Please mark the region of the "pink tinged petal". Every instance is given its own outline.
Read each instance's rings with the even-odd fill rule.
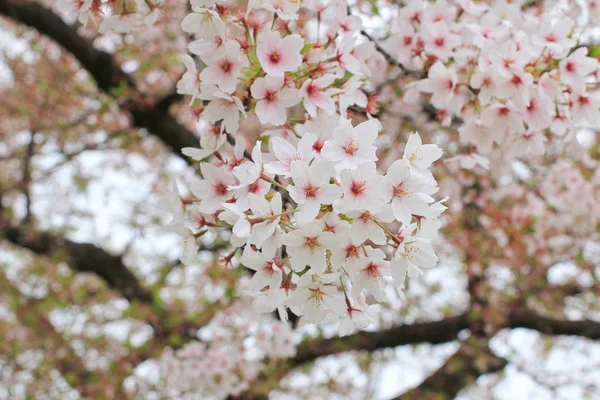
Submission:
[[[306,223],[314,221],[318,214],[319,213],[321,204],[316,199],[312,198],[308,198],[302,205],[299,212],[297,214],[299,222]]]
[[[263,197],[252,194],[248,194],[248,202],[253,213],[257,216],[264,216],[268,214],[270,210],[269,202]]]
[[[193,236],[188,236],[185,240],[180,257],[180,261],[185,265],[191,264],[194,260],[197,254],[198,250],[198,246],[196,240]]]
[[[287,108],[292,107],[299,103],[301,99],[298,93],[298,90],[289,88],[284,88],[279,94],[279,100],[283,106]]]
[[[354,220],[356,221],[352,224],[351,231],[351,235],[352,243],[361,244],[365,242],[368,238],[368,230],[366,224],[358,220]]]
[[[210,196],[210,186],[208,182],[204,180],[200,181],[199,180],[197,181],[193,181],[190,185],[190,190],[195,197],[199,199],[204,199]]]
[[[237,236],[241,238],[245,238],[249,236],[251,232],[251,226],[248,220],[244,218],[240,218],[235,224],[232,231]]]
[[[330,205],[341,196],[342,192],[341,188],[336,185],[330,184],[322,186],[318,189],[317,193],[317,197],[322,204]]]
[[[182,148],[182,154],[183,154],[195,160],[199,161],[204,159],[210,156],[213,152],[209,150],[195,148],[187,147],[186,148]]]
[[[287,246],[290,246],[294,248],[299,248],[304,245],[305,241],[305,239],[301,232],[297,231],[292,231],[284,236],[281,240],[281,243]]]
[[[267,91],[267,86],[266,79],[264,78],[257,78],[251,87],[251,93],[252,97],[258,100],[264,99],[266,97]]]
[[[308,161],[313,158],[315,152],[312,145],[316,142],[317,138],[316,133],[309,132],[304,134],[304,135],[300,140],[298,144],[298,152],[303,160]]]
[[[250,236],[250,242],[256,246],[261,247],[268,238],[273,235],[275,231],[276,225],[269,221],[265,221],[254,225]]]
[[[272,143],[273,152],[277,159],[281,161],[286,161],[292,159],[296,153],[296,149],[290,143],[283,139],[278,137],[274,137],[271,139]]]
[[[290,195],[295,202],[299,204],[303,204],[306,200],[305,192],[303,188],[304,187],[295,186],[291,186],[287,188]]]
[[[369,237],[374,244],[379,245],[385,245],[387,240],[386,241],[386,237],[385,233],[382,228],[376,225],[377,224],[373,224],[369,226]]]
[[[412,219],[412,215],[410,210],[408,206],[399,198],[395,198],[392,202],[392,208],[395,217],[398,221],[403,223],[404,225],[408,225]]]
[[[408,268],[408,262],[405,258],[400,258],[391,262],[391,275],[395,285],[399,288],[403,287],[405,282]]]
[[[346,318],[341,319],[339,326],[339,335],[341,336],[345,336],[349,334],[354,328],[354,324],[352,320],[351,320],[349,316],[346,316]]]
[[[311,181],[311,176],[309,167],[305,160],[296,160],[291,162],[290,167],[294,184],[298,186],[304,186],[306,183]]]

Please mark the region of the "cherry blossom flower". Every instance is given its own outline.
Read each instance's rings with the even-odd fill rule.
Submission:
[[[194,34],[201,38],[208,39],[212,38],[215,34],[221,37],[225,35],[225,25],[216,11],[196,5],[193,9],[193,13],[187,15],[183,20],[181,25],[183,32]]]
[[[200,92],[199,90],[200,86],[199,73],[193,58],[186,54],[183,58],[183,61],[186,67],[186,71],[179,82],[177,84],[177,93],[184,95],[191,95],[190,105],[194,103],[195,99],[199,96]]]
[[[346,308],[343,300],[339,297],[337,289],[331,284],[339,279],[339,274],[332,273],[330,274],[306,274],[302,276],[298,282],[298,286],[295,292],[285,303],[289,306],[294,306],[301,307],[302,311],[298,314],[302,315],[298,326],[302,326],[323,321],[328,314],[333,314],[339,318],[345,314]]]
[[[347,310],[347,314],[341,319],[339,327],[339,334],[342,336],[348,335],[356,326],[361,329],[365,329],[376,322],[376,316],[380,309],[379,304],[369,305],[366,303],[364,294],[359,294],[354,305],[348,303]]]
[[[246,114],[242,103],[239,98],[225,93],[209,85],[202,85],[200,98],[204,100],[210,100],[210,102],[203,111],[202,117],[211,123],[214,123],[222,120],[225,130],[230,133],[236,133],[239,127],[240,112],[244,117]]]
[[[431,268],[435,266],[438,260],[433,249],[430,241],[426,239],[413,236],[409,236],[404,239],[394,254],[394,258],[391,263],[391,275],[397,287],[403,287],[407,275],[411,280],[418,277],[423,273],[421,268]]]
[[[310,266],[313,273],[324,273],[326,266],[326,255],[325,250],[337,247],[336,237],[333,233],[322,230],[321,226],[318,223],[314,222],[302,226],[301,228],[288,233],[282,238],[282,244],[286,245],[286,250],[289,255],[292,269],[298,272],[304,270],[307,265]]]
[[[384,200],[391,203],[393,212],[396,219],[405,225],[409,224],[413,214],[416,215],[424,215],[428,213],[429,209],[428,204],[435,200],[429,196],[437,192],[437,187],[429,184],[417,176],[411,176],[410,164],[407,158],[396,161],[390,166],[384,179],[383,190]]]
[[[200,79],[205,82],[218,86],[223,92],[229,94],[234,92],[237,84],[237,80],[240,75],[242,69],[248,66],[248,62],[247,58],[242,52],[239,45],[236,41],[227,41],[224,45],[223,51],[219,57],[213,59],[211,64],[204,68],[200,75]]]
[[[588,51],[587,48],[580,48],[576,50],[568,57],[560,62],[560,80],[565,84],[570,86],[575,90],[580,92],[584,91],[585,85],[585,77],[598,69],[599,65],[598,61],[587,56]]]
[[[300,52],[304,46],[304,42],[300,35],[294,34],[286,36],[282,39],[278,31],[274,32],[270,31],[262,34],[258,37],[257,52],[257,56],[263,69],[267,74],[275,76],[283,76],[284,72],[289,71],[296,71],[302,63],[302,56]]]
[[[330,205],[341,196],[341,191],[337,185],[328,183],[335,175],[335,171],[333,167],[330,163],[323,161],[315,161],[310,166],[304,161],[293,161],[291,164],[291,174],[294,185],[287,188],[292,199],[301,206],[296,216],[300,223],[310,222],[316,218],[322,204]]]
[[[271,144],[273,153],[278,161],[272,162],[265,165],[265,171],[274,174],[289,177],[292,175],[291,166],[292,162],[302,160],[300,161],[310,162],[314,155],[313,145],[316,139],[316,135],[314,133],[308,132],[299,140],[297,149],[285,140],[277,137],[272,138]]]
[[[199,207],[202,212],[208,214],[213,214],[219,209],[222,203],[232,198],[232,193],[227,189],[229,185],[234,183],[233,177],[225,167],[217,167],[209,163],[202,163],[200,166],[203,178],[205,179],[194,182],[190,187],[190,189],[196,198],[202,200]]]
[[[252,194],[248,194],[248,200],[252,214],[247,218],[262,221],[252,225],[249,243],[255,245],[259,248],[263,246],[267,240],[275,234],[281,217],[282,209],[282,199],[280,193],[275,193],[269,202],[263,197]],[[275,251],[263,250],[263,254],[271,254]]]
[[[333,204],[336,211],[343,213],[353,210],[365,211],[377,209],[377,206],[382,202],[380,199],[380,193],[382,177],[378,174],[374,163],[366,163],[359,168],[354,170],[343,170],[341,173],[341,186],[343,193],[343,198],[339,199]]]
[[[403,158],[408,160],[413,168],[431,181],[434,180],[428,169],[432,164],[442,156],[443,152],[436,144],[423,144],[420,135],[416,132],[411,133],[405,146]]]
[[[353,127],[350,120],[343,120],[333,132],[333,139],[326,142],[321,151],[321,155],[327,160],[335,163],[337,169],[353,169],[366,163],[371,163],[377,161],[376,153],[376,148],[373,144],[378,134],[378,128],[376,122],[372,121],[367,121]]]
[[[260,291],[267,286],[270,288],[279,288],[281,284],[283,271],[285,267],[281,262],[268,257],[257,251],[252,251],[250,252],[245,252],[241,260],[244,266],[245,266],[257,272],[251,278],[249,285],[250,290],[256,291]]]
[[[251,88],[252,97],[258,100],[255,110],[257,116],[262,124],[283,125],[287,119],[286,109],[299,103],[300,101],[297,90],[290,88],[284,88],[284,80],[283,76],[269,76],[268,74],[266,78],[257,78]]]
[[[439,61],[437,61],[430,69],[426,80],[420,82],[420,90],[427,93],[432,93],[431,103],[438,108],[444,108],[452,99],[455,93],[456,87],[458,80],[455,70],[452,68],[447,68],[444,64]]]
[[[363,289],[374,296],[376,300],[382,302],[386,300],[386,296],[383,281],[383,277],[390,276],[391,272],[390,266],[390,262],[386,260],[386,255],[382,250],[366,247],[366,256],[350,263],[347,268],[353,278],[352,295],[357,298],[361,293]]]
[[[325,89],[329,87],[335,80],[335,75],[328,74],[316,79],[308,79],[305,81],[300,89],[299,93],[303,101],[304,107],[311,117],[316,117],[318,108],[319,109],[323,110],[326,114],[331,115],[335,112],[335,104],[330,94]]]

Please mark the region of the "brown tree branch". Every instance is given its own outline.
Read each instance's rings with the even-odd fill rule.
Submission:
[[[90,272],[103,279],[110,288],[118,292],[131,302],[137,302],[145,307],[144,318],[146,322],[152,326],[159,341],[152,348],[149,353],[137,354],[135,358],[141,360],[156,355],[171,337],[178,337],[184,341],[195,340],[197,330],[208,323],[214,314],[216,309],[209,308],[196,320],[190,320],[183,318],[175,323],[167,323],[167,319],[173,321],[173,316],[169,314],[169,310],[159,307],[149,289],[145,287],[123,262],[120,256],[116,256],[93,244],[87,243],[78,243],[47,232],[37,232],[31,229],[26,230],[22,227],[11,226],[0,218],[0,229],[2,233],[0,237],[7,240],[15,245],[28,249],[37,254],[48,256],[60,251],[66,257],[66,261],[70,268],[77,272]]]
[[[87,71],[95,81],[99,89],[109,94],[117,87],[124,85],[133,92],[137,92],[137,88],[133,77],[125,73],[115,62],[111,54],[97,49],[86,39],[80,36],[75,29],[67,24],[57,15],[42,4],[28,0],[0,0],[0,14],[34,29],[54,40],[75,57]],[[198,141],[194,133],[178,122],[169,112],[169,107],[178,96],[174,94],[167,95],[162,99],[156,102],[144,98],[144,94],[137,93],[137,100],[127,100],[122,106],[131,113],[134,125],[146,129],[159,138],[179,156],[189,161],[181,152],[182,147],[198,147]]]
[[[129,301],[138,301],[151,304],[153,300],[150,291],[142,285],[132,272],[123,264],[121,257],[112,255],[101,248],[89,243],[77,243],[46,232],[37,232],[18,227],[2,224],[4,238],[15,245],[26,248],[40,255],[49,255],[60,250],[66,255],[69,266],[77,272],[90,272],[96,274],[106,282],[109,287],[119,292]]]
[[[546,335],[564,335],[577,336],[595,340],[600,339],[600,322],[591,320],[570,320],[556,319],[544,316],[532,311],[524,309],[519,309],[511,312],[509,319],[508,327],[513,328],[525,328],[535,330]]]
[[[475,339],[473,337],[462,343],[457,352],[448,359],[443,366],[425,379],[419,386],[404,393],[395,398],[398,400],[449,400],[454,399],[459,392],[466,387],[475,382],[478,377],[484,374],[496,372],[501,370],[509,363],[504,359],[497,356],[490,350],[485,339]]]
[[[317,358],[353,350],[361,350],[372,351],[383,348],[400,346],[401,345],[422,343],[439,344],[455,340],[460,331],[468,328],[467,314],[462,314],[457,316],[449,317],[441,320],[403,325],[380,331],[370,332],[359,332],[342,338],[314,339],[300,344],[297,350],[297,355],[289,361],[292,366],[300,365],[311,361]]]

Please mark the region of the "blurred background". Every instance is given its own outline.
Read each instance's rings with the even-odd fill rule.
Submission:
[[[440,265],[409,286],[404,299],[390,286],[388,303],[373,331],[339,339],[324,339],[338,334],[336,326],[294,328],[270,316],[255,316],[243,291],[249,277],[243,270],[221,268],[217,259],[229,253],[227,233],[206,236],[197,264],[180,265],[181,238],[165,228],[168,218],[156,205],[174,180],[185,184],[198,168],[180,155],[182,147],[197,147],[201,132],[209,129],[176,93],[175,85],[185,71],[181,59],[190,39],[180,31],[180,22],[189,11],[185,1],[164,1],[159,23],[130,33],[99,35],[93,23],[86,27],[58,9],[54,1],[0,0],[0,399],[256,398],[268,388],[275,399],[389,399],[404,394],[426,399],[600,399],[599,237],[600,148],[596,129],[577,131],[563,153],[519,161],[489,170],[466,171],[456,162],[441,163],[434,172],[441,186],[440,197],[450,196],[442,235],[436,243]],[[434,116],[402,101],[397,89],[407,83],[379,53],[370,61],[372,68],[388,71],[372,81],[382,103],[380,118],[386,130],[382,151],[395,151],[413,129],[445,149],[447,159],[458,151],[456,126],[442,127]],[[393,1],[378,1],[378,14],[369,0],[350,4],[373,36],[389,18]],[[250,144],[261,135],[261,126],[252,116],[241,127]],[[265,358],[266,349],[276,346],[287,363]],[[410,389],[427,387],[437,398]],[[233,370],[234,381],[222,381]],[[492,166],[503,163],[491,157]]]

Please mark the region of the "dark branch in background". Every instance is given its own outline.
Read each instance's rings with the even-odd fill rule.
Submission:
[[[150,311],[143,316],[147,323],[151,325],[155,332],[157,338],[161,339],[152,353],[160,352],[162,339],[167,340],[175,335],[184,341],[195,340],[197,330],[206,324],[214,314],[215,309],[207,307],[198,320],[189,320],[183,319],[174,324],[165,322],[169,319],[169,310],[163,308],[156,300],[151,291],[142,284],[123,262],[120,256],[116,256],[93,244],[87,243],[77,243],[47,232],[36,232],[31,229],[26,230],[22,227],[11,226],[0,218],[1,239],[5,239],[16,245],[30,250],[39,255],[50,256],[57,252],[66,256],[66,261],[70,268],[77,272],[90,272],[103,279],[110,288],[118,292],[125,298],[131,302],[136,302],[147,307]],[[150,354],[139,354],[138,359],[144,359],[152,355]],[[174,343],[175,347],[184,343]]]
[[[360,33],[364,36],[370,41],[374,43],[376,50],[380,52],[384,57],[389,64],[397,67],[401,70],[407,75],[419,78],[420,79],[424,77],[417,71],[413,71],[407,68],[399,62],[391,55],[385,50],[381,46],[370,34],[363,30]]]
[[[409,344],[425,343],[438,344],[454,341],[460,331],[468,328],[467,314],[446,318],[441,320],[403,325],[384,330],[372,332],[359,332],[345,337],[311,340],[300,344],[297,350],[297,354],[293,359],[289,360],[292,366],[299,365],[324,356],[336,354],[352,350],[360,350],[373,351],[379,349]]]
[[[466,387],[475,382],[478,377],[485,374],[501,371],[507,364],[506,360],[495,355],[489,348],[486,343],[472,338],[461,344],[458,351],[447,360],[444,365],[424,380],[419,386],[404,393],[396,398],[396,400],[450,400],[455,398],[458,393]]]
[[[97,49],[87,40],[79,35],[75,29],[67,24],[55,13],[41,4],[27,0],[0,0],[0,13],[15,21],[22,23],[37,30],[55,41],[74,56],[88,72],[95,81],[99,89],[111,95],[111,91],[123,85],[138,95],[138,100],[127,100],[122,106],[131,113],[134,125],[144,128],[159,138],[178,155],[188,161],[190,160],[181,154],[182,147],[198,147],[198,140],[194,133],[179,123],[169,112],[169,106],[180,97],[175,94],[170,94],[155,102],[143,95],[139,94],[133,77],[123,71],[110,54]]]
[[[546,317],[529,310],[520,309],[511,312],[509,319],[509,328],[525,328],[535,330],[546,335],[566,335],[584,337],[589,339],[600,340],[600,322],[591,320],[562,320]]]
[[[40,255],[50,255],[55,252],[61,251],[65,253],[69,266],[76,271],[94,273],[104,280],[109,287],[119,292],[129,301],[139,301],[143,303],[152,303],[152,296],[149,290],[142,286],[138,279],[123,263],[121,258],[110,254],[101,248],[89,243],[78,243],[44,232],[39,233],[25,230],[25,229],[2,224],[4,238],[15,245],[26,248]]]

